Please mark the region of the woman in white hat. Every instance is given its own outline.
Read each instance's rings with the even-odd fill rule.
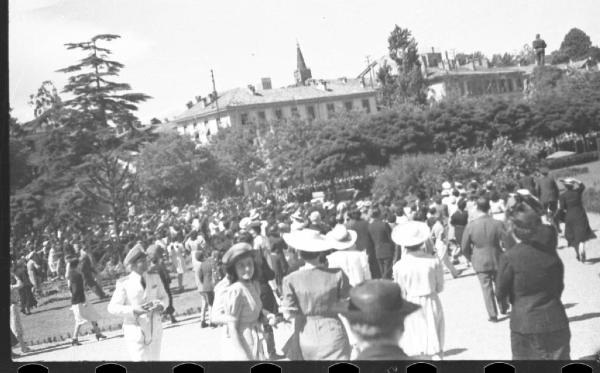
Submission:
[[[589,222],[582,200],[582,195],[585,188],[584,184],[578,180],[571,177],[561,180],[567,190],[561,194],[559,198],[559,209],[563,212],[565,225],[565,237],[569,247],[575,248],[577,260],[582,262],[586,262],[586,241],[596,237],[589,224]]]
[[[341,268],[348,277],[351,286],[355,286],[364,281],[371,279],[371,272],[369,268],[368,257],[365,251],[360,251],[356,249],[357,231],[347,229],[344,225],[338,224],[336,227],[326,234],[326,238],[331,241],[334,247],[335,251],[327,256],[327,260],[329,268]]]
[[[284,242],[299,251],[301,258],[307,263],[298,270],[285,277],[283,281],[283,299],[281,308],[286,319],[294,319],[294,338],[288,353],[289,359],[310,360],[345,360],[349,358],[351,348],[343,324],[332,309],[335,304],[349,295],[350,286],[348,278],[340,268],[327,268],[326,253],[335,248],[336,244],[315,230],[305,229],[283,235]]]
[[[418,356],[426,355],[435,360],[443,358],[443,350],[445,325],[442,305],[438,295],[443,289],[444,282],[442,264],[436,256],[426,253],[423,249],[431,234],[428,224],[418,221],[411,221],[397,227],[392,233],[392,240],[406,250],[406,254],[393,266],[393,280],[400,285],[407,300],[421,306],[419,310],[408,316],[405,321],[405,331],[400,344],[403,349],[408,355]]]

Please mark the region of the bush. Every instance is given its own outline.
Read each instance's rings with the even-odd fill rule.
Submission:
[[[581,153],[555,159],[546,160],[546,163],[550,169],[555,169],[567,167],[574,165],[577,165],[594,161],[599,159],[597,150],[591,152]]]
[[[583,201],[585,208],[587,212],[600,213],[600,185],[596,182],[593,187],[587,187],[583,194]]]

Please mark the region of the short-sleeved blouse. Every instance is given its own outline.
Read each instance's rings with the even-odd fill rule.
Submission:
[[[283,309],[292,313],[297,313],[308,316],[336,316],[330,311],[331,307],[341,299],[348,297],[350,288],[349,279],[340,268],[318,268],[300,269],[283,278]]]
[[[237,281],[229,286],[228,291],[226,305],[225,307],[226,313],[234,318],[241,324],[252,324],[257,322],[263,307],[260,297],[260,288],[257,281],[247,282]]]

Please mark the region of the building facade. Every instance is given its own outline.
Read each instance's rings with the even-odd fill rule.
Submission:
[[[205,144],[222,128],[297,118],[308,121],[329,118],[340,112],[358,110],[369,113],[377,110],[375,89],[366,85],[363,79],[313,79],[311,72],[306,66],[302,53],[298,45],[297,50],[297,69],[294,73],[296,85],[273,89],[269,78],[263,78],[260,89],[251,85],[226,91],[218,94],[214,92],[206,98],[197,97],[195,103],[188,103],[188,109],[173,119],[165,128],[175,129],[180,135],[187,135],[199,143]]]

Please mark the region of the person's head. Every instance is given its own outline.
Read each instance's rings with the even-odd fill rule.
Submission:
[[[349,299],[343,300],[334,306],[334,310],[340,313],[347,321],[354,336],[361,342],[371,343],[381,341],[398,342],[404,330],[404,320],[407,315],[417,310],[419,306],[403,299],[401,287],[392,280],[368,280],[359,284],[351,290]]]
[[[224,255],[222,259],[225,266],[225,270],[230,281],[232,283],[239,281],[250,281],[256,279],[256,267],[254,259],[254,253],[250,244],[241,242],[243,243],[235,243]]]
[[[490,196],[490,200],[494,202],[498,202],[498,201],[500,198],[500,196],[498,192],[497,191],[493,191]]]
[[[464,211],[466,207],[467,203],[466,199],[462,198],[458,200],[457,206],[459,210]]]
[[[476,203],[477,209],[482,212],[486,213],[488,212],[490,208],[490,204],[488,198],[481,196],[477,198]]]
[[[148,259],[146,253],[142,249],[140,245],[136,245],[131,249],[127,255],[124,260],[124,265],[132,271],[137,273],[141,275],[143,273],[147,271],[148,267]]]
[[[526,243],[530,242],[536,233],[538,229],[542,224],[541,218],[535,210],[530,207],[526,202],[519,202],[511,208],[507,215],[510,229],[516,238]]]
[[[354,209],[349,212],[348,213],[348,217],[353,220],[359,220],[361,217],[361,213],[358,209]]]
[[[377,219],[381,218],[381,210],[378,208],[373,208],[371,211],[370,215],[372,219]]]

